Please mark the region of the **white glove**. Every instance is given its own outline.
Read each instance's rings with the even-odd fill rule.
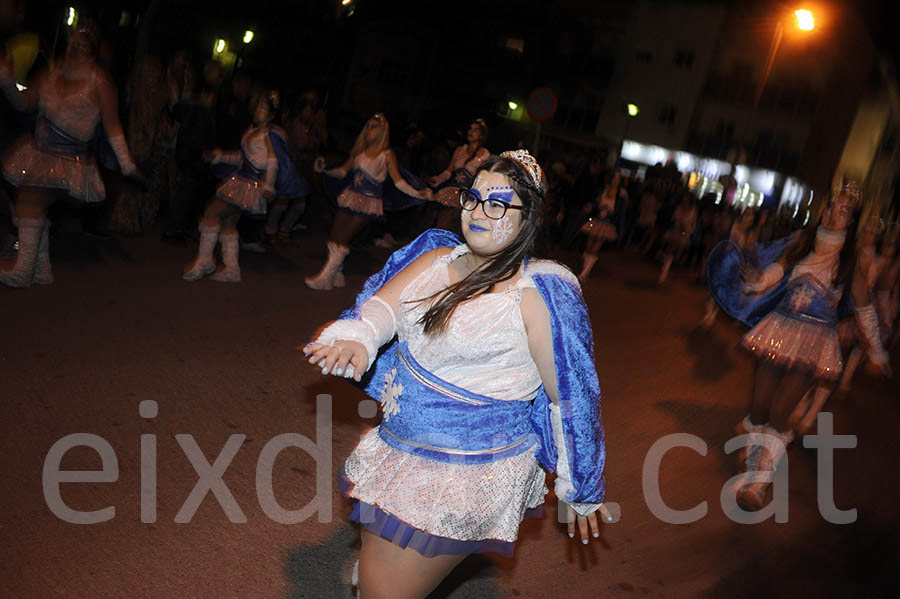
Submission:
[[[123,135],[117,135],[108,139],[110,145],[117,159],[123,174],[127,176],[134,175],[137,170],[136,166],[131,157],[125,139]]]
[[[555,491],[558,500],[563,501],[570,506],[579,515],[585,517],[598,510],[602,504],[582,503],[569,502],[568,497],[575,492],[571,479],[568,456],[563,429],[560,407],[552,402],[549,407],[554,440],[557,450],[557,459]]]
[[[761,293],[774,285],[784,277],[784,270],[780,263],[775,262],[765,270],[757,281],[753,283],[746,283],[744,286],[744,294],[750,294]]]
[[[355,341],[360,343],[366,348],[369,360],[366,370],[371,368],[380,347],[391,340],[396,335],[396,319],[393,311],[389,304],[377,296],[373,296],[360,307],[360,319],[342,319],[336,321],[324,329],[315,342],[324,345],[333,346],[336,341],[340,340]]]
[[[865,306],[856,308],[857,321],[868,346],[868,356],[874,365],[880,368],[884,368],[889,361],[889,357],[883,346],[880,334],[880,328],[877,314],[872,304]]]

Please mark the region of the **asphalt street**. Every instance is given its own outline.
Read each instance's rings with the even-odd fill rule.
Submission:
[[[358,536],[346,519],[350,506],[339,494],[337,472],[362,433],[377,422],[366,413],[365,395],[345,381],[319,375],[297,350],[317,328],[349,305],[365,279],[387,257],[387,250],[355,251],[346,262],[347,288],[324,293],[306,289],[302,277],[316,271],[325,253],[323,236],[312,235],[263,255],[242,253],[243,283],[183,282],[180,275],[196,248],[161,244],[156,236],[102,241],[63,229],[53,242],[55,284],[27,290],[0,289],[0,459],[3,477],[0,498],[0,596],[14,598],[267,598],[344,597]],[[487,555],[470,558],[434,595],[447,598],[516,597],[526,598],[891,597],[898,563],[898,383],[860,371],[849,396],[829,403],[836,434],[856,436],[856,448],[834,450],[834,501],[837,508],[858,510],[854,524],[829,524],[820,513],[817,498],[817,452],[795,444],[789,451],[788,521],[738,524],[722,511],[719,493],[735,471],[735,457],[722,449],[748,407],[753,363],[737,346],[742,329],[722,316],[708,335],[694,329],[703,312],[704,289],[676,270],[666,286],[657,286],[655,265],[628,252],[606,251],[584,289],[593,324],[608,446],[608,500],[619,504],[622,518],[586,547],[571,541],[556,520],[556,501],[550,495],[542,517],[524,522],[513,559]],[[60,483],[60,501],[81,513],[115,507],[106,522],[69,524],[50,508],[55,485],[44,486],[52,446],[69,435],[84,433],[109,446],[114,459],[105,464],[93,448],[78,446],[62,455],[60,470],[118,470],[104,482]],[[271,477],[274,497],[284,509],[298,509],[314,500],[320,476],[319,512],[295,524],[276,523],[261,506],[259,459],[270,440],[291,432],[332,448],[330,463],[317,462],[303,449],[289,448],[277,455]],[[659,494],[669,508],[682,511],[706,501],[706,515],[690,523],[668,524],[649,507],[642,474],[653,443],[676,432],[693,436],[704,448],[676,447],[663,456],[659,471]],[[193,441],[210,464],[230,446],[235,454],[223,466],[221,495],[234,496],[229,511],[209,492],[186,523],[178,521],[199,478],[187,449]],[[332,442],[316,436],[317,396],[330,395]],[[146,400],[155,402],[157,413],[138,411]],[[900,358],[895,351],[892,370],[900,372]]]

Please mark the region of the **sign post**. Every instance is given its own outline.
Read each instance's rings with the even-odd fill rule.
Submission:
[[[526,110],[529,116],[536,124],[536,129],[535,140],[533,148],[533,154],[536,159],[539,155],[542,124],[553,117],[558,107],[558,99],[554,91],[547,87],[537,87],[529,95],[526,102]]]

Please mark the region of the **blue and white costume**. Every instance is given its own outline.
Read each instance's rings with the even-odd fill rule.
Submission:
[[[274,196],[289,198],[303,197],[309,194],[310,187],[297,169],[290,157],[285,132],[279,127],[270,125],[267,129],[256,127],[251,128],[242,136],[240,152],[217,153],[212,162],[213,165],[226,165],[225,169],[215,169],[225,180],[217,187],[216,196],[226,202],[234,205],[251,214],[264,214],[267,210],[266,200],[263,192],[267,191]]]
[[[843,366],[837,332],[838,306],[842,293],[833,283],[846,233],[818,228],[813,252],[799,262],[786,274],[776,261],[787,244],[787,240],[777,240],[770,245],[760,246],[760,265],[765,268],[762,282],[757,284],[763,293],[756,295],[746,295],[739,270],[743,262],[740,250],[732,241],[722,242],[711,252],[708,265],[710,292],[727,313],[753,328],[742,338],[742,346],[758,357],[786,367],[798,367],[811,372],[816,378],[834,380],[840,376]]]
[[[79,91],[64,96],[60,91],[64,74],[62,69],[55,69],[41,85],[38,101],[38,112],[34,135],[23,139],[7,156],[3,164],[3,176],[14,186],[40,187],[61,190],[74,200],[86,203],[97,203],[105,200],[105,188],[98,169],[96,140],[101,121],[101,110],[96,96],[102,75],[96,68],[90,71],[90,80]],[[109,140],[124,173],[134,172],[134,165],[122,136]],[[17,93],[9,97],[18,108]]]
[[[336,199],[338,206],[343,209],[355,213],[373,217],[382,217],[385,212],[395,212],[423,203],[424,200],[401,191],[388,175],[387,154],[389,150],[385,150],[374,157],[368,156],[364,151],[354,156],[350,172],[345,177],[334,177],[327,170],[323,172],[323,183],[327,192]],[[405,183],[413,190],[423,190],[427,186],[398,163],[398,169]]]
[[[323,331],[317,342],[331,345],[353,322],[366,321],[366,307],[384,284],[425,252],[442,247],[454,247],[402,289],[395,338],[387,344],[361,382],[367,394],[381,401],[384,421],[364,437],[344,464],[345,495],[357,500],[351,517],[373,533],[426,555],[491,551],[510,553],[521,521],[527,512],[541,505],[546,492],[544,471],[558,470],[557,495],[581,513],[591,513],[605,498],[605,442],[600,413],[600,390],[594,365],[592,331],[577,279],[566,268],[549,261],[527,261],[520,281],[504,292],[487,294],[461,304],[451,316],[446,332],[427,336],[418,321],[427,308],[417,301],[450,286],[449,264],[470,250],[455,236],[443,230],[429,230],[408,246],[394,253],[383,270],[368,280],[354,307]],[[531,356],[519,304],[523,288],[537,288],[550,310],[560,404],[552,406]]]

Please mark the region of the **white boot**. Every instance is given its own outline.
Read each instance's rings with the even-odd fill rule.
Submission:
[[[585,253],[583,256],[583,267],[581,272],[578,277],[579,281],[584,282],[588,278],[591,271],[598,259],[598,255]]]
[[[220,240],[222,247],[222,254],[224,266],[219,268],[210,278],[215,281],[222,282],[241,282],[241,274],[238,260],[239,250],[239,238],[237,232],[232,232],[220,235]]]
[[[349,251],[349,247],[340,245],[331,241],[327,241],[328,257],[325,264],[322,269],[315,277],[309,278],[304,278],[306,283],[310,288],[320,290],[329,290],[333,288],[335,276],[342,264]]]
[[[40,244],[41,233],[46,222],[44,219],[34,219],[20,218],[18,225],[18,250],[15,264],[10,271],[0,271],[0,282],[8,286],[18,288],[25,288],[30,287],[33,281],[35,265]]]
[[[49,238],[50,222],[47,220],[41,230],[41,235],[34,269],[33,284],[46,285],[52,284],[54,280],[49,255]]]
[[[345,277],[343,271],[343,263],[338,268],[337,272],[335,274],[333,282],[333,286],[336,288],[342,288],[346,286],[346,282]]]
[[[200,224],[199,229],[201,234],[199,242],[198,254],[190,267],[183,275],[183,279],[189,281],[196,281],[215,271],[216,265],[213,255],[214,249],[219,237],[220,227],[218,225],[210,227]]]

